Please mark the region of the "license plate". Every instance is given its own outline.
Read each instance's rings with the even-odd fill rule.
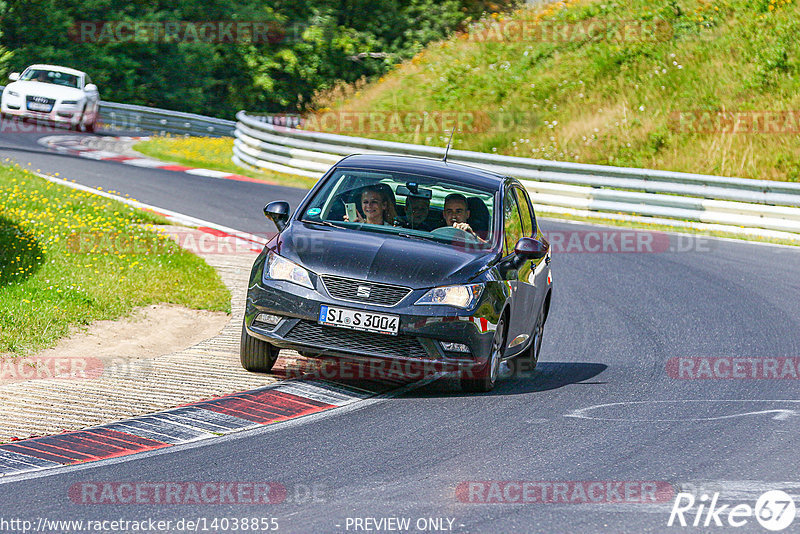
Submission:
[[[399,316],[369,312],[368,311],[331,307],[322,305],[320,311],[318,324],[368,332],[397,335],[399,324]]]
[[[43,103],[33,102],[29,102],[27,105],[28,109],[34,111],[50,112],[52,108],[52,105]]]

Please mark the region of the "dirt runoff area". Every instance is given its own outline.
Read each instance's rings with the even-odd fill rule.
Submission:
[[[239,344],[247,284],[255,252],[237,250],[233,253],[213,253],[216,247],[210,247],[211,253],[199,253],[218,272],[232,293],[231,314],[194,310],[172,305],[156,305],[137,309],[131,316],[118,320],[97,322],[63,340],[55,347],[23,360],[4,359],[0,364],[0,408],[4,419],[0,425],[0,442],[85,428],[171,408],[179,405],[264,386],[279,380],[279,375],[246,372],[239,362]],[[196,233],[206,242],[215,237],[196,229],[170,227],[170,233],[185,235]],[[280,359],[275,371],[286,365]],[[292,358],[293,353],[281,354]]]
[[[32,379],[57,378],[61,379],[100,374],[106,368],[146,358],[150,358],[181,351],[219,334],[231,319],[227,313],[188,309],[177,305],[160,304],[136,308],[130,316],[121,319],[98,321],[60,341],[55,347],[42,351],[33,356],[22,358],[0,357],[0,385]]]

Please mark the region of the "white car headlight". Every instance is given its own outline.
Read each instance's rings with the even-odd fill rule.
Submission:
[[[483,284],[474,284],[470,285],[461,285],[437,287],[430,290],[418,300],[415,304],[420,305],[445,305],[468,309],[472,308],[478,301],[482,293],[484,286]]]
[[[284,280],[306,287],[310,289],[314,289],[308,270],[273,252],[269,252],[267,258],[263,275],[263,279]]]
[[[9,89],[8,94],[13,97],[18,97],[20,96],[19,93],[16,92],[12,90],[10,90]]]

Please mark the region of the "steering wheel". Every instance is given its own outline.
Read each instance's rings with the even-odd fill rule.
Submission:
[[[463,241],[469,241],[475,243],[480,242],[472,234],[462,229],[450,226],[445,226],[434,229],[430,233],[439,237]]]

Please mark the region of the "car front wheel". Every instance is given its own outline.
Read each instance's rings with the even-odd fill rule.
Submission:
[[[279,349],[266,342],[248,335],[245,325],[243,323],[240,348],[240,359],[242,367],[248,371],[257,372],[269,372],[273,368],[278,356]]]
[[[505,318],[501,317],[496,327],[495,334],[492,344],[491,351],[487,362],[479,370],[473,370],[463,371],[460,378],[462,390],[470,392],[486,392],[492,390],[496,383],[499,373],[500,363],[504,352],[505,336]]]

